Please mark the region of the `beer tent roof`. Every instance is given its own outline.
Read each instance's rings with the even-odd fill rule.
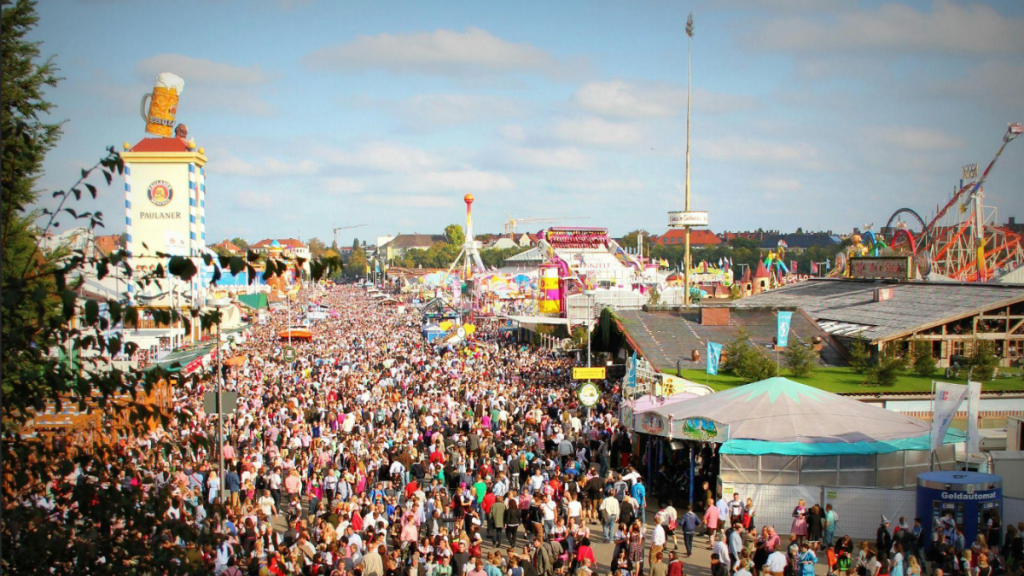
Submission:
[[[873,405],[801,384],[785,378],[776,377],[709,395],[650,409],[673,423],[671,429],[674,436],[684,420],[691,418],[709,419],[729,426],[728,440],[719,448],[722,453],[754,455],[769,454],[800,455],[871,454],[894,452],[901,450],[928,450],[930,446],[930,423]],[[965,434],[957,430],[949,430],[943,443],[962,443]]]

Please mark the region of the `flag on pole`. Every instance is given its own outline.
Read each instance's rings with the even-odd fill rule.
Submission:
[[[627,388],[636,388],[637,384],[637,355],[635,351],[634,351],[629,364],[629,369],[627,381]]]
[[[718,261],[718,267],[721,268],[723,267],[723,259],[720,257]]]
[[[810,267],[810,271],[813,275],[818,273],[818,266],[817,262],[812,261]]]
[[[780,347],[787,347],[788,343],[788,335],[792,319],[792,311],[778,311],[776,343]]]
[[[831,266],[830,259],[827,258],[825,264],[825,269],[828,270],[832,267]]]
[[[968,390],[967,386],[937,381],[933,383],[935,392],[933,415],[931,430],[931,449],[936,450],[942,446],[947,431],[956,413],[967,395]]]
[[[798,264],[796,260],[792,260],[791,263],[790,269],[790,273],[795,274],[797,273],[797,268]]]
[[[968,388],[966,397],[968,402],[967,423],[967,434],[966,453],[969,455],[981,454],[980,443],[980,437],[978,431],[978,427],[980,396],[983,385],[979,382],[970,381],[967,387]]]
[[[719,366],[722,347],[722,345],[708,341],[707,346],[707,362],[706,371],[708,375],[717,375]]]

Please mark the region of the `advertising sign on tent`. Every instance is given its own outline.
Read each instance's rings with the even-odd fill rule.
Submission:
[[[967,386],[937,381],[933,383],[935,393],[933,415],[931,430],[931,449],[936,450],[941,447],[947,431],[956,413],[967,395]]]
[[[673,437],[681,439],[694,440],[705,442],[725,443],[729,438],[729,426],[711,419],[694,417],[677,422],[673,422]]]
[[[980,436],[978,430],[979,408],[981,397],[982,383],[972,381],[968,383],[967,399],[968,403],[967,426],[967,434],[966,453],[969,455],[981,454],[980,443]]]
[[[777,339],[776,337],[777,346],[782,347],[788,347],[788,336],[792,319],[792,311],[778,311],[777,330]]]

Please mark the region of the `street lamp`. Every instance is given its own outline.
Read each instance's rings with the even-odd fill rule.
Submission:
[[[595,292],[592,290],[587,290],[583,293],[587,296],[587,306],[588,304],[587,314],[587,367],[591,368],[591,337],[593,318],[593,306],[591,299],[595,296]]]
[[[221,497],[223,503],[223,496],[226,492],[224,475],[223,440],[223,417],[222,394],[221,361],[221,326],[222,318],[217,318],[216,370],[215,374],[216,388],[217,426],[219,466],[218,471],[221,490]],[[207,302],[209,306],[219,311],[231,306],[230,298],[224,298],[214,299]]]

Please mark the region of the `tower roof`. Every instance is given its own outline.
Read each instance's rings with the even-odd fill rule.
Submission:
[[[144,138],[131,148],[131,152],[190,152],[187,142],[180,138]]]
[[[766,278],[771,277],[769,273],[763,262],[759,262],[757,269],[754,276],[756,278]]]

